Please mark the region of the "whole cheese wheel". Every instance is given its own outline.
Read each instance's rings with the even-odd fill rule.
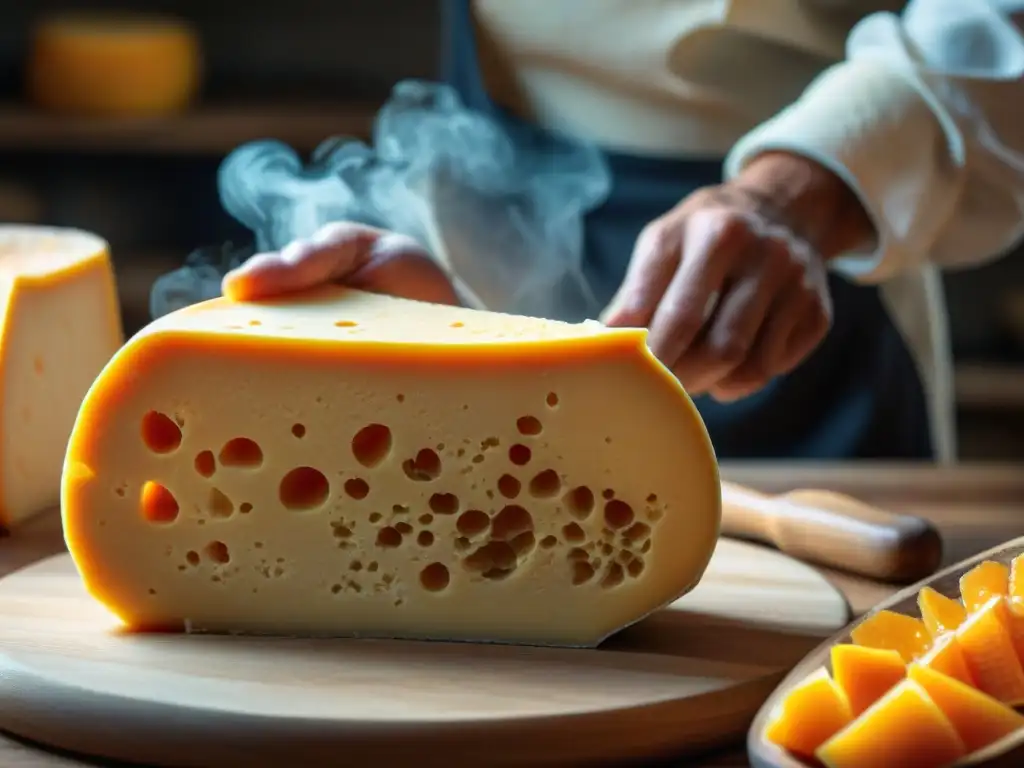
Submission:
[[[115,281],[106,243],[95,235],[75,230],[20,226],[0,226],[0,408],[0,524],[10,529],[23,520],[58,503],[63,459],[78,409],[89,387],[123,342]]]
[[[224,632],[419,638],[589,647],[687,592],[699,583],[720,533],[721,498],[717,464],[703,422],[677,380],[649,353],[644,329],[609,329],[595,322],[571,324],[415,302],[341,288],[327,288],[287,299],[252,304],[216,299],[163,316],[139,332],[107,365],[82,405],[66,456],[62,501],[66,540],[88,590],[130,626]]]
[[[71,16],[53,18],[36,25],[27,69],[29,97],[39,106],[62,113],[111,117],[156,116],[179,112],[189,105],[198,88],[201,66],[199,45],[196,33],[185,22],[158,17]]]

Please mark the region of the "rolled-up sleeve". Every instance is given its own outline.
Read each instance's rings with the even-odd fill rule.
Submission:
[[[785,150],[812,158],[837,173],[856,193],[876,226],[877,240],[862,252],[847,253],[833,262],[835,268],[857,281],[876,283],[927,262],[948,268],[979,264],[1001,256],[1024,236],[1024,35],[1024,0],[911,0],[902,13],[872,13],[855,26],[847,40],[846,59],[823,72],[795,103],[742,138],[726,159],[726,177],[734,177],[753,157],[767,150]]]

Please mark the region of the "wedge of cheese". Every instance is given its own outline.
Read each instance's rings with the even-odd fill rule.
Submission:
[[[691,590],[702,576],[718,539],[721,504],[716,460],[701,418],[675,378],[649,353],[644,330],[609,330],[597,323],[569,324],[415,302],[339,288],[327,288],[275,302],[235,303],[219,298],[162,317],[133,337],[104,370],[83,403],[67,453],[62,500],[66,540],[89,591],[131,627],[183,628],[195,631],[442,639],[588,647]]]
[[[94,235],[76,230],[4,225],[0,227],[0,443],[0,525],[9,530],[33,514],[58,505],[61,483],[61,470],[68,441],[80,405],[91,384],[123,342],[115,279],[105,241]]]

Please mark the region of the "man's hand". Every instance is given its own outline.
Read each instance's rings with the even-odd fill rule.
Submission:
[[[651,223],[638,239],[623,285],[601,318],[610,326],[648,327],[651,351],[671,369],[692,396],[707,393],[724,402],[751,395],[772,379],[793,369],[821,342],[830,327],[832,308],[827,282],[827,260],[854,246],[870,243],[873,233],[869,218],[843,182],[821,166],[796,155],[773,153],[760,156],[734,181],[695,192],[662,218]]]
[[[280,251],[257,254],[223,278],[222,293],[230,299],[242,301],[271,297],[312,288],[329,283],[340,283],[363,290],[434,303],[458,305],[458,298],[448,278],[420,245],[410,238],[390,232],[354,223],[342,222],[324,226],[308,239],[294,241]]]

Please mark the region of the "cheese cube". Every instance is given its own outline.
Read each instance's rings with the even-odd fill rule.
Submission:
[[[333,287],[279,300],[247,303],[216,299],[163,316],[131,339],[100,375],[82,406],[66,457],[62,508],[67,543],[89,591],[131,627],[184,627],[194,631],[437,639],[588,647],[691,590],[702,576],[718,539],[721,509],[717,463],[703,423],[678,381],[649,353],[643,329],[608,329],[595,322],[571,324],[428,304]]]
[[[0,453],[0,525],[9,530],[28,517],[59,504],[63,458],[81,401],[96,377],[123,342],[116,287],[106,242],[94,235],[76,230],[41,227],[5,225],[0,226]]]

